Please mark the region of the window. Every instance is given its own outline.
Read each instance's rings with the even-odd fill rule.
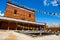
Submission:
[[[17,14],[17,10],[14,10],[14,14]]]
[[[29,14],[29,17],[31,17],[31,14]]]

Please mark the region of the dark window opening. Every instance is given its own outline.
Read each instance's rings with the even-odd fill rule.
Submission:
[[[31,14],[29,14],[29,17],[31,17]]]
[[[14,14],[17,14],[17,10],[14,10]]]

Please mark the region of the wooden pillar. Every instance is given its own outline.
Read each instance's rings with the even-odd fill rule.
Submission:
[[[34,32],[34,25],[31,26],[33,26],[32,29]]]
[[[36,30],[37,32],[38,30],[38,24]]]
[[[18,26],[16,26],[16,30],[17,32],[17,27]],[[16,25],[17,25],[19,24],[16,22]]]
[[[28,23],[28,28],[27,28],[29,31],[29,25]]]
[[[10,30],[10,25],[11,21],[8,21],[8,29],[6,30]]]
[[[23,23],[22,27],[23,27],[22,29],[23,31],[25,27],[23,25],[25,24],[23,22],[22,25]]]
[[[0,26],[1,28],[1,23],[2,21],[0,19]]]

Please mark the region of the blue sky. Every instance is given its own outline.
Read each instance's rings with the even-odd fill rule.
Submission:
[[[51,4],[55,2],[53,2],[54,0],[11,0],[11,2],[15,3],[15,4],[27,6],[27,7],[32,8],[39,10],[45,11],[48,12],[53,12],[60,13],[60,10],[58,4],[56,5],[58,6]],[[54,23],[60,24],[60,17],[50,15],[44,14],[38,13],[40,12],[36,12],[34,13],[35,15],[36,22],[46,22],[47,24]],[[1,10],[3,14],[6,7],[7,0],[0,0],[0,12]],[[46,4],[47,5],[44,4],[45,2]],[[48,4],[49,4],[49,5],[48,6]],[[51,2],[51,1],[52,1],[52,2]]]

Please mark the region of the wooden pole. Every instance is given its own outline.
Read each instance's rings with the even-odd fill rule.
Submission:
[[[29,23],[28,25],[28,32],[29,30]]]
[[[8,29],[9,31],[9,27],[8,25]]]
[[[10,26],[10,21],[8,21],[8,31]]]
[[[10,2],[10,0],[7,1]]]
[[[18,23],[16,21],[16,30],[17,32],[17,27]]]

